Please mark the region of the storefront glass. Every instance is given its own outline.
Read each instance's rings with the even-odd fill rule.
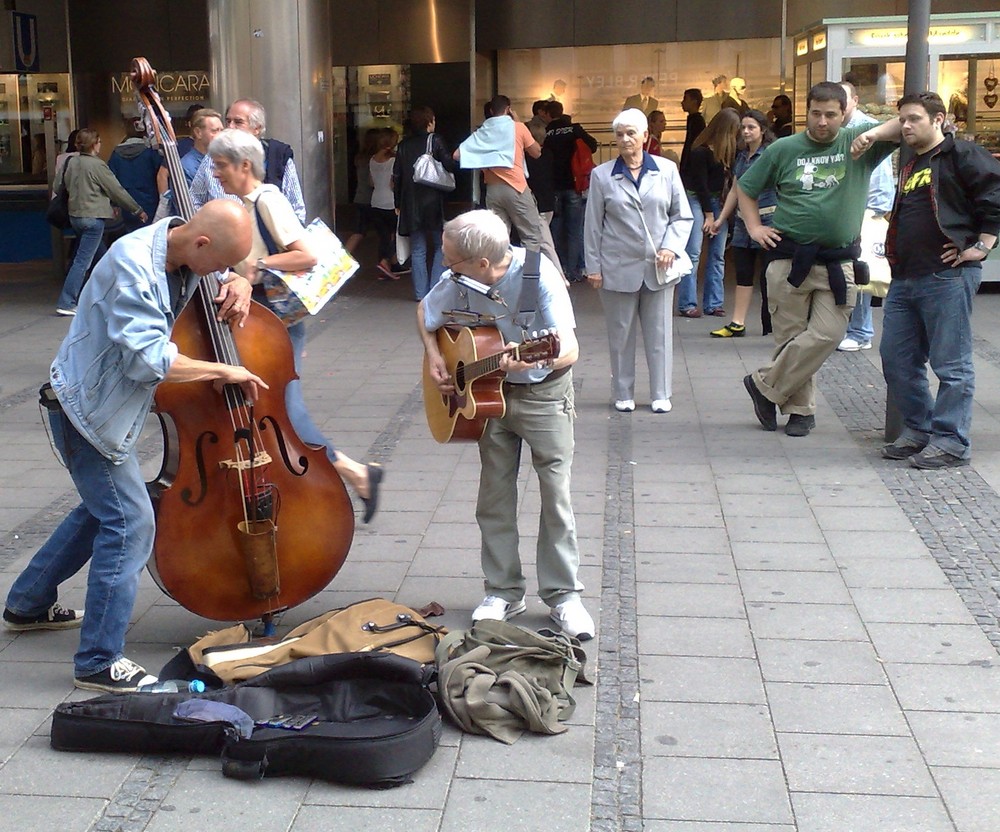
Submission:
[[[680,106],[685,88],[699,87],[706,98],[713,93],[712,78],[721,74],[746,79],[745,98],[750,105],[766,112],[777,91],[781,58],[781,42],[779,38],[748,40],[731,40],[533,49],[502,50],[498,54],[498,91],[510,97],[521,121],[531,117],[531,105],[536,100],[555,99],[602,144],[596,161],[606,160],[613,153],[610,123],[628,97],[638,93],[642,79],[650,75],[655,81],[653,96],[668,120],[662,143],[678,152],[683,145],[686,116]],[[475,112],[480,112],[485,99],[476,103]]]

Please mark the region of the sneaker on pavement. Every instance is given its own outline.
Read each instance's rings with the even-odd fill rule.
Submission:
[[[744,337],[746,328],[744,324],[738,324],[732,322],[719,329],[711,332],[710,335],[717,338]]]
[[[157,678],[147,673],[145,669],[129,659],[122,657],[100,672],[84,677],[74,678],[74,686],[80,689],[97,691],[109,693],[127,693],[136,692],[140,686],[155,683]]]
[[[56,307],[56,314],[60,316],[67,316],[71,317],[76,315],[76,311],[75,307]]]
[[[614,405],[615,409],[620,412],[633,412],[635,409],[635,404],[634,400],[615,400]]]
[[[970,462],[969,458],[958,457],[937,447],[928,445],[922,450],[909,457],[910,463],[913,467],[925,470],[934,470],[947,468],[968,466]]]
[[[5,608],[3,614],[4,625],[6,629],[18,632],[36,630],[57,630],[77,628],[81,626],[85,610],[68,609],[56,602],[47,611],[35,616],[21,616]]]
[[[658,399],[651,402],[651,410],[655,413],[666,413],[672,411],[672,404],[670,399]]]
[[[790,414],[785,429],[786,435],[793,437],[803,437],[808,435],[815,426],[816,422],[814,415],[810,415]]]
[[[754,382],[752,376],[748,374],[744,379],[744,384],[753,402],[755,414],[763,429],[767,431],[777,431],[777,425],[776,406],[759,391]]]
[[[861,342],[855,339],[847,337],[843,339],[837,348],[838,351],[851,352],[865,350],[870,350],[872,346],[871,342]]]
[[[909,438],[900,437],[893,442],[882,446],[881,451],[882,457],[893,460],[904,460],[920,452],[926,447],[926,443],[922,443]]]
[[[584,641],[594,638],[596,630],[593,619],[584,606],[581,600],[575,598],[564,602],[551,609],[550,617],[553,621],[559,624],[563,632]]]
[[[472,614],[472,622],[483,620],[495,620],[504,621],[522,613],[527,609],[523,598],[515,602],[509,602],[502,598],[488,594]]]

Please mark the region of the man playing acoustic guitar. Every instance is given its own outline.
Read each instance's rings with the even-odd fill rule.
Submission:
[[[539,479],[541,506],[537,548],[539,594],[564,632],[584,640],[595,636],[595,624],[579,597],[584,585],[578,580],[579,554],[570,490],[575,411],[571,369],[579,354],[573,309],[566,287],[554,265],[542,256],[532,330],[556,330],[560,347],[557,355],[547,360],[524,362],[507,353],[500,359],[506,408],[503,416],[489,420],[479,444],[482,469],[476,514],[482,537],[481,558],[487,596],[472,614],[473,622],[484,619],[505,620],[524,611],[526,583],[520,558],[517,518],[517,481],[523,441],[530,447],[533,465]],[[445,325],[479,316],[497,327],[510,348],[526,339],[518,322],[522,290],[526,251],[512,246],[503,220],[486,209],[463,214],[445,225],[443,235],[444,264],[450,270],[418,305],[417,326],[426,351],[430,375],[443,395],[452,394],[456,388],[434,333]]]

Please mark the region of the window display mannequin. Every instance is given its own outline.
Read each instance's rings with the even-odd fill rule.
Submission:
[[[652,76],[647,76],[640,82],[640,93],[627,97],[621,109],[624,110],[633,108],[642,110],[643,114],[647,116],[659,107],[659,101],[651,95],[655,87],[655,81]]]
[[[724,74],[720,74],[712,79],[713,89],[713,95],[708,97],[704,103],[704,118],[707,125],[724,107],[731,107],[738,110],[742,109],[740,103],[729,94],[729,78]],[[745,88],[745,81],[742,86]]]

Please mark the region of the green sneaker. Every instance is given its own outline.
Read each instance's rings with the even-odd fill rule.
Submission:
[[[719,338],[740,337],[744,337],[745,333],[745,325],[730,322],[720,329],[710,332],[711,336]]]

